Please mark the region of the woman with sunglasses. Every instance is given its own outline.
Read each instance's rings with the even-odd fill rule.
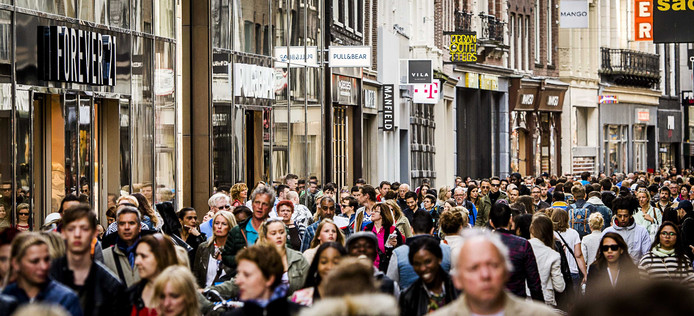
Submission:
[[[657,239],[653,243],[651,247],[651,251],[642,258],[639,263],[639,271],[642,278],[646,279],[661,280],[682,281],[694,275],[694,270],[688,257],[686,256],[684,243],[682,240],[679,228],[673,222],[664,222],[659,228],[656,235]]]
[[[30,222],[31,213],[29,208],[29,204],[22,203],[17,206],[17,223],[15,228],[20,231],[30,231],[32,230]]]
[[[628,252],[628,247],[625,241],[619,234],[612,232],[606,232],[603,236],[600,242],[600,246],[596,256],[595,262],[590,266],[587,278],[586,287],[586,294],[592,294],[597,292],[602,288],[615,288],[627,281],[632,280],[637,276],[638,271]]]

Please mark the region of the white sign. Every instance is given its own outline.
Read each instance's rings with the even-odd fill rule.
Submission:
[[[367,46],[329,46],[329,67],[371,67],[372,57],[371,47]]]
[[[432,84],[413,84],[413,102],[423,104],[434,104],[438,103],[440,94],[440,80],[432,80]]]
[[[559,96],[548,96],[547,103],[548,106],[558,106],[559,102]]]
[[[289,53],[286,46],[279,46],[274,48],[274,56],[277,61],[274,66],[277,68],[287,68],[287,61],[289,60],[290,65],[292,68],[305,66],[312,67],[318,67],[318,61],[317,46],[311,46],[306,47],[302,46],[293,46],[289,47]]]
[[[376,109],[376,90],[364,89],[364,107],[367,108]]]
[[[667,129],[670,130],[674,130],[675,128],[675,117],[673,116],[668,116],[667,119]]]
[[[173,69],[155,69],[155,85],[154,89],[155,91],[155,95],[159,96],[163,96],[170,95],[174,93],[175,81],[175,74]]]
[[[275,69],[249,64],[236,63],[234,66],[234,96],[241,97],[268,99],[275,99],[274,83]]]
[[[588,5],[588,0],[567,0],[560,2],[559,25],[560,28],[589,28]]]

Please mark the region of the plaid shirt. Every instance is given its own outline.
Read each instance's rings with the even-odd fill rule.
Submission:
[[[499,234],[503,243],[509,248],[509,258],[513,266],[514,271],[511,272],[506,286],[508,290],[517,296],[522,298],[526,298],[526,281],[531,294],[532,299],[537,301],[544,302],[542,287],[538,271],[538,267],[536,261],[531,245],[526,239],[516,236],[506,229],[498,229],[494,230]]]

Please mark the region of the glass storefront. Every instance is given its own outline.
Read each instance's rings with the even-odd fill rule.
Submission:
[[[605,151],[604,156],[605,169],[606,174],[625,172],[627,167],[627,135],[628,125],[606,125],[604,128],[604,149]]]
[[[0,203],[7,210],[12,222],[16,221],[14,210],[20,203],[27,203],[32,210],[32,227],[39,227],[47,214],[58,210],[62,199],[70,193],[90,203],[101,218],[107,210],[107,197],[141,191],[154,203],[169,201],[176,203],[176,117],[179,110],[176,104],[175,58],[176,0],[98,0],[56,1],[18,0],[4,10],[0,11],[0,127]],[[56,55],[60,50],[75,51],[74,58],[68,54]],[[93,54],[81,53],[88,48]],[[54,41],[56,37],[66,41]]]

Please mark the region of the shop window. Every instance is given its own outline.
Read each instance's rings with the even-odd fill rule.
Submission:
[[[660,144],[659,149],[659,169],[669,169],[673,167],[677,167],[676,163],[676,159],[675,157],[676,153],[675,146],[669,143]]]
[[[219,48],[232,49],[231,24],[231,9],[229,0],[211,0],[211,16],[212,20],[210,25],[212,36],[212,46]],[[281,1],[273,2],[274,3],[281,3]],[[275,7],[273,10],[277,10]]]
[[[590,108],[580,107],[575,107],[575,119],[576,129],[574,130],[573,141],[576,146],[587,146],[587,138],[588,116]]]
[[[81,96],[79,97],[78,108],[79,113],[78,124],[79,142],[78,161],[79,179],[77,182],[78,186],[77,191],[78,196],[79,195],[83,194],[91,203],[93,200],[92,195],[93,191],[92,187],[93,181],[93,171],[94,165],[92,153],[92,114],[92,98]]]
[[[134,136],[132,142],[132,153],[134,160],[132,165],[133,173],[132,185],[131,192],[138,192],[143,185],[152,184],[154,179],[154,174],[153,170],[154,164],[154,113],[152,95],[152,80],[151,76],[152,72],[152,40],[137,36],[133,36],[132,105],[132,130]]]
[[[109,22],[109,25],[121,28],[126,29],[130,28],[130,0],[110,0],[106,2],[108,5],[108,9],[107,18]]]
[[[35,0],[16,0],[15,4],[19,7],[25,8],[42,12],[65,16],[75,18],[76,12],[74,4],[74,1],[57,1]]]
[[[633,164],[634,171],[647,171],[647,146],[646,129],[646,125],[633,125],[633,153],[634,157]]]
[[[688,131],[688,140],[691,142],[694,138],[694,106],[689,106],[688,109],[688,123],[687,125],[689,130]]]
[[[175,127],[176,115],[175,92],[175,81],[176,83],[174,62],[175,58],[175,45],[168,42],[158,41],[155,44],[154,66],[155,70],[154,80],[155,94],[154,102],[155,112],[155,150],[156,202],[162,202],[173,201],[174,195],[176,187],[175,183],[176,165],[176,138]]]
[[[132,163],[131,158],[131,130],[130,101],[127,99],[121,99],[119,103],[119,109],[118,116],[120,117],[118,126],[120,133],[119,151],[120,153],[120,191],[126,193],[130,193],[132,168],[131,167]],[[118,193],[116,192],[108,192],[111,193]],[[111,158],[109,156],[104,158]]]
[[[627,152],[626,148],[627,140],[627,126],[621,125],[606,125],[604,128],[604,161],[607,174],[610,174],[620,172],[626,172],[627,164]]]
[[[411,170],[410,174],[413,184],[419,185],[425,179],[431,179],[434,169],[433,160],[434,162],[434,124],[433,105],[425,104],[412,103],[411,108],[411,116],[410,120],[411,138]]]
[[[248,53],[270,55],[268,44],[269,34],[270,30],[269,25],[270,21],[269,14],[269,8],[267,0],[258,1],[254,0],[240,0],[240,7],[237,11],[233,13],[234,19],[234,43],[242,44],[242,47],[233,47],[237,50],[240,50]]]
[[[10,83],[11,77],[11,69],[12,61],[11,57],[12,49],[12,26],[11,13],[7,11],[0,11],[0,82]]]
[[[153,17],[152,0],[132,0],[132,28],[136,31],[147,33],[152,33],[152,25]]]
[[[11,211],[13,207],[12,194],[13,190],[12,179],[12,170],[15,168],[12,160],[12,84],[0,84],[0,215],[2,215],[0,219],[0,230],[11,223]]]
[[[97,23],[102,24],[106,24],[108,20],[107,13],[109,13],[107,0],[78,0],[79,14],[79,19]]]
[[[155,0],[154,3],[154,7],[155,17],[154,21],[155,25],[155,35],[171,38],[175,38],[175,18],[176,6],[174,0]]]

